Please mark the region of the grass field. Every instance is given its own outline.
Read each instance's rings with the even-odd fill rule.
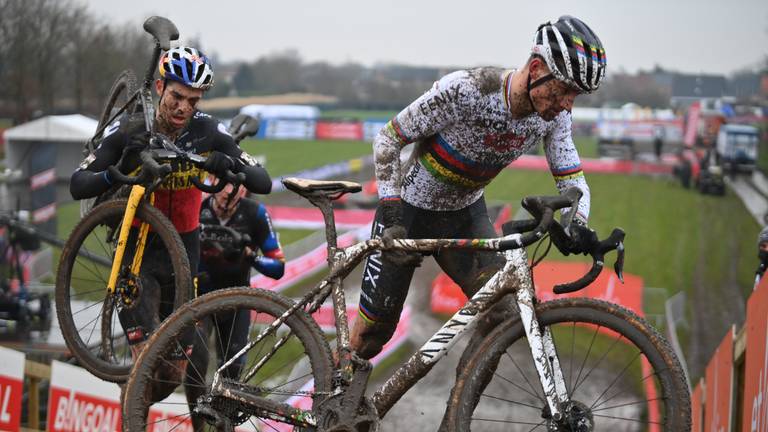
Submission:
[[[664,288],[669,296],[683,290],[690,296],[694,294],[691,289],[697,270],[704,273],[697,276],[713,288],[713,301],[716,295],[714,289],[733,285],[732,277],[736,279],[739,291],[745,295],[750,294],[756,262],[754,241],[759,228],[737,197],[731,191],[724,197],[704,195],[683,189],[672,180],[656,179],[646,177],[588,174],[592,197],[590,224],[603,237],[614,227],[621,227],[627,232],[625,271],[643,277],[646,286]],[[556,192],[551,176],[547,173],[508,170],[501,174],[487,189],[488,200],[510,202],[518,206],[523,194],[552,194]],[[658,310],[660,305],[647,304],[651,309]]]
[[[246,140],[241,143],[241,147],[250,154],[266,156],[266,167],[272,177],[276,178],[305,169],[317,167],[332,163],[368,155],[372,152],[371,143],[362,141],[330,141],[290,140]]]

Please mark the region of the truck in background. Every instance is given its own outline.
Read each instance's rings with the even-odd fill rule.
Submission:
[[[726,124],[721,125],[717,134],[716,147],[716,153],[718,164],[723,166],[726,171],[731,173],[744,172],[750,173],[755,169],[757,158],[757,153],[759,141],[759,132],[757,128],[753,126],[737,124]]]

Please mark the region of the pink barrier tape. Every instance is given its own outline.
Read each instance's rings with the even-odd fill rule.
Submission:
[[[581,159],[583,171],[589,173],[642,174],[670,174],[673,168],[672,164],[668,159],[661,163],[637,162],[623,160],[603,159]],[[549,171],[549,166],[544,156],[524,155],[507,167],[514,169],[525,169],[541,171]]]
[[[260,274],[253,276],[250,281],[251,286],[280,292],[310,276],[323,268],[327,268],[327,248],[325,242],[311,251],[304,255],[286,263],[284,276],[278,280],[272,279]],[[340,236],[337,240],[337,244],[339,248],[347,247],[355,243],[360,237],[361,233],[358,231],[351,231]]]

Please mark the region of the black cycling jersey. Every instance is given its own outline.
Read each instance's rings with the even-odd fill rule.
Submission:
[[[70,192],[75,199],[94,197],[108,191],[113,184],[106,170],[109,166],[119,163],[119,170],[125,174],[133,172],[140,164],[137,151],[128,151],[123,159],[124,150],[130,149],[131,137],[144,131],[144,124],[133,116],[126,115],[115,121],[104,133],[104,138],[93,154],[85,159],[71,177]],[[253,158],[241,150],[227,131],[225,126],[212,117],[202,112],[196,112],[174,143],[180,148],[203,156],[213,151],[219,151],[237,159],[249,168],[246,173],[250,177],[256,177],[256,181],[248,184],[258,184],[257,193],[268,193],[271,188],[271,181],[265,170],[259,166]],[[194,176],[201,180],[207,175],[204,171],[186,162],[173,162],[173,172],[155,192],[155,206],[168,216],[180,233],[190,232],[197,227],[202,194],[190,181]]]
[[[284,268],[284,257],[276,234],[272,226],[271,221],[264,205],[251,199],[244,198],[240,200],[235,211],[228,220],[223,221],[218,218],[213,208],[213,196],[209,196],[203,201],[200,213],[200,222],[204,225],[221,225],[226,226],[250,237],[250,243],[246,244],[254,251],[260,250],[262,255],[246,256],[244,250],[240,250],[235,254],[230,253],[220,245],[209,243],[204,241],[201,246],[201,272],[207,272],[210,277],[203,280],[200,285],[199,290],[203,293],[222,288],[236,286],[249,286],[250,267],[254,268],[261,273],[276,279],[282,277]]]

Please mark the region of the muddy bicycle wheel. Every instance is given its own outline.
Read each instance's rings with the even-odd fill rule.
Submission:
[[[55,289],[56,314],[67,346],[79,363],[99,378],[114,382],[125,382],[133,363],[131,354],[119,315],[140,310],[151,315],[148,319],[157,324],[179,306],[188,301],[192,293],[192,280],[187,254],[178,233],[168,219],[157,209],[145,203],[140,203],[134,221],[148,223],[149,230],[140,275],[131,274],[130,266],[136,245],[137,229],[132,228],[127,242],[115,293],[107,293],[107,287],[122,220],[127,204],[127,200],[112,200],[97,206],[77,224],[61,251]],[[161,266],[170,281],[163,290],[154,289],[144,271],[151,266]]]
[[[213,374],[223,362],[232,359],[246,343],[252,341],[291,306],[292,302],[276,293],[253,288],[230,288],[203,295],[178,310],[161,325],[139,357],[129,379],[125,392],[123,426],[125,431],[166,430],[231,430],[240,424],[248,430],[284,430],[285,425],[269,419],[270,412],[211,392]],[[267,333],[243,356],[224,369],[223,376],[232,387],[249,393],[264,402],[262,406],[285,404],[306,410],[312,409],[320,400],[328,397],[331,388],[332,366],[330,348],[318,325],[304,311],[300,310],[287,317],[282,325]],[[170,353],[184,352],[184,362],[169,359]],[[192,351],[184,351],[183,340],[194,340]]]
[[[137,80],[135,74],[132,70],[128,69],[121,72],[114,82],[108,94],[107,100],[99,117],[97,127],[97,131],[104,127],[116,112],[124,107],[126,112],[132,113],[137,105],[135,100],[130,105],[126,105],[137,90]],[[92,146],[101,139],[103,134],[101,134],[86,142],[85,154],[91,153],[96,149]]]
[[[541,303],[536,310],[539,323],[552,331],[559,361],[570,400],[565,420],[559,424],[549,414],[521,320],[517,317],[500,324],[484,339],[458,379],[449,404],[449,431],[545,431],[552,430],[575,431],[638,431],[657,430],[670,432],[689,431],[691,426],[690,397],[682,369],[670,346],[648,323],[633,313],[617,305],[592,299],[574,298]]]
[[[85,142],[82,150],[84,158],[92,155],[102,140],[109,121],[118,110],[123,109],[128,113],[133,113],[140,107],[136,100],[128,103],[137,91],[137,80],[133,70],[127,69],[120,73],[112,85],[107,97],[106,102],[98,119],[96,130],[97,134]],[[80,216],[83,217],[96,205],[105,200],[95,197],[80,200]]]

